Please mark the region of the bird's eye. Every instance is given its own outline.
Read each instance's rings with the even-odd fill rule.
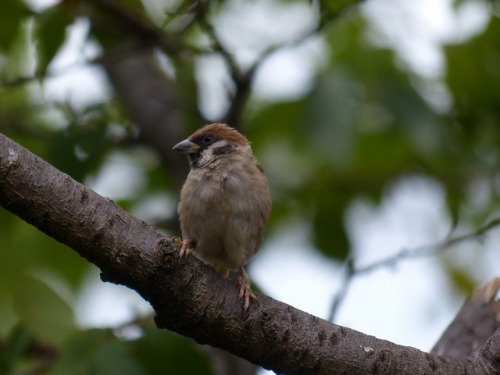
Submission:
[[[202,142],[205,144],[209,144],[213,142],[214,138],[214,137],[210,135],[206,135],[202,138]]]

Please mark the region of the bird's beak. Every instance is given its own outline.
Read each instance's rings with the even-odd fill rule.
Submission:
[[[197,153],[201,147],[187,139],[183,141],[182,141],[174,146],[173,150],[183,153],[188,154]]]

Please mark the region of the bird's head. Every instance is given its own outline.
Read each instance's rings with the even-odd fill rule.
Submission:
[[[199,129],[188,138],[175,145],[172,149],[187,155],[191,168],[198,168],[209,164],[222,157],[233,154],[248,154],[253,157],[249,141],[240,133],[236,129],[232,128],[225,124],[219,123],[213,123],[205,126]]]

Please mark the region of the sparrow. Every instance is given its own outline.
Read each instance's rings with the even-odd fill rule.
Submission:
[[[186,154],[189,162],[190,170],[181,190],[178,211],[182,235],[182,243],[180,251],[180,258],[191,253],[212,267],[224,277],[228,276],[230,270],[238,270],[239,298],[244,298],[243,311],[247,310],[250,304],[250,299],[258,301],[251,289],[251,283],[244,266],[257,251],[263,239],[265,227],[271,211],[271,199],[270,190],[262,168],[257,162],[248,140],[237,130],[223,123],[213,123],[200,128],[188,138],[174,146],[173,150]]]

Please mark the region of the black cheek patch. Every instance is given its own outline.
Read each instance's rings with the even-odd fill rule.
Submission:
[[[217,155],[218,156],[228,154],[232,152],[233,152],[234,148],[235,148],[234,145],[230,144],[226,144],[220,147],[214,148],[213,153],[213,155]]]
[[[188,158],[190,166],[193,167],[197,167],[198,161],[200,158],[200,153],[191,153],[193,154],[188,154]]]

